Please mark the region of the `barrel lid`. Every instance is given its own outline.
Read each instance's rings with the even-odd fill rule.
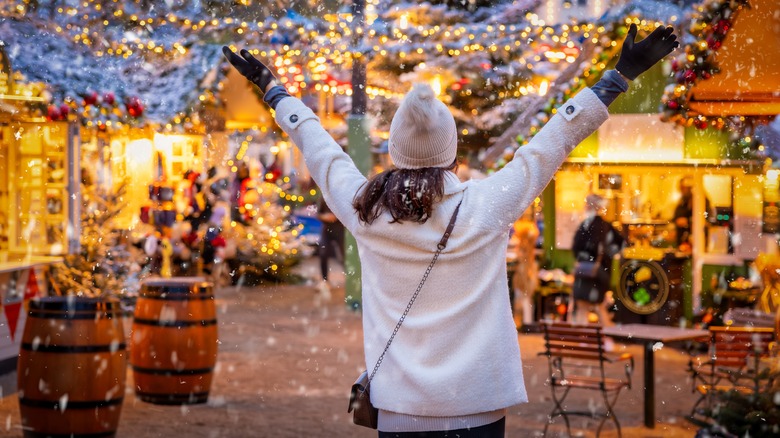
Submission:
[[[171,277],[167,278],[155,278],[145,280],[142,284],[142,289],[141,293],[147,292],[161,294],[178,294],[201,293],[210,293],[212,289],[212,284],[203,277]]]
[[[49,297],[37,297],[30,300],[29,305],[30,310],[66,311],[70,312],[79,311],[116,311],[120,310],[120,304],[118,300],[112,298],[69,296],[53,296]]]

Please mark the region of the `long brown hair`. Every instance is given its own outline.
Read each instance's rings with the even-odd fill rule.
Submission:
[[[370,178],[362,191],[358,193],[353,201],[353,205],[361,221],[369,225],[385,211],[389,212],[393,219],[390,223],[408,221],[420,223],[425,223],[430,217],[434,204],[443,198],[445,174],[457,166],[456,160],[450,168],[430,167],[415,169],[389,169]]]

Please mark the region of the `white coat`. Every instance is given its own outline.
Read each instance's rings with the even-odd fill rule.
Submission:
[[[452,236],[387,353],[372,383],[372,402],[378,409],[404,414],[439,417],[453,417],[499,410],[527,401],[517,334],[510,307],[505,257],[510,227],[542,191],[571,151],[608,118],[607,108],[590,89],[584,89],[562,106],[530,143],[518,149],[512,161],[499,171],[482,180],[460,182],[454,173],[446,177],[444,197],[426,223],[389,223],[389,215],[380,216],[371,226],[360,222],[351,203],[366,181],[351,159],[321,126],[315,114],[298,99],[290,97],[281,100],[276,109],[276,121],[302,152],[306,165],[332,211],[356,238],[362,271],[362,303],[366,369],[372,369],[429,263],[456,205],[462,203]]]

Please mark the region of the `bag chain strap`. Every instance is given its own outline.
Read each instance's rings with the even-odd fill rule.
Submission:
[[[379,367],[380,366],[387,351],[417,297],[441,252],[445,248],[450,235],[454,227],[461,203],[459,202],[453,214],[446,230],[440,241],[437,245],[437,249],[420,282],[417,288],[406,307],[406,308],[396,325],[370,376],[369,375],[367,386],[369,385]]]

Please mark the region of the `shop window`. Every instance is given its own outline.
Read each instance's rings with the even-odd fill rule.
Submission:
[[[65,228],[68,220],[67,211],[67,126],[63,123],[38,124],[34,123],[15,123],[3,126],[0,143],[7,159],[0,171],[0,204],[8,215],[0,220],[3,237],[0,248],[11,252],[42,255],[63,253],[67,249]]]
[[[732,238],[734,231],[733,184],[733,178],[728,175],[703,175],[703,187],[710,209],[706,213],[706,219],[705,223],[707,240],[706,251],[710,253],[721,254],[734,253]]]

